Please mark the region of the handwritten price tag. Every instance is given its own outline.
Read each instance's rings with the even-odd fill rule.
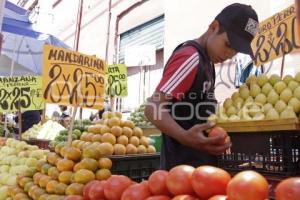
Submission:
[[[254,39],[251,44],[254,55],[254,60],[256,65],[260,65],[292,52],[293,51],[300,48],[300,41],[298,31],[298,26],[296,14],[296,10],[295,5],[293,5],[276,14],[264,21],[260,23],[259,27],[259,31]]]
[[[116,65],[111,65],[107,67],[106,73],[106,77],[107,83],[105,93],[110,96],[117,96],[122,97],[127,96],[127,69],[125,65],[123,64],[120,64]]]
[[[38,110],[43,109],[42,87],[41,86],[42,81],[41,77],[35,76],[20,76],[16,77],[0,77],[0,112],[11,112],[21,110],[21,111],[30,110]]]
[[[93,56],[89,56],[73,51],[48,45],[45,44],[43,52],[43,96],[46,102],[64,105],[69,105],[90,108],[99,109],[103,109],[105,74],[104,76],[105,63],[104,61]]]

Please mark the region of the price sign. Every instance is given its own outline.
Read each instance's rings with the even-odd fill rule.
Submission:
[[[93,56],[86,55],[73,51],[48,45],[45,45],[43,51],[43,96],[46,102],[64,105],[69,105],[90,108],[99,109],[103,109],[105,74],[104,76],[105,63],[104,61]]]
[[[254,39],[251,44],[254,55],[254,61],[256,65],[260,65],[282,56],[300,48],[300,41],[298,33],[298,27],[295,4],[265,20],[259,24],[259,29],[258,33]]]
[[[43,109],[44,103],[43,105],[42,90],[42,78],[37,76],[18,76],[14,77],[0,77],[0,112],[11,112],[21,110],[21,111],[30,110],[38,110]]]
[[[106,95],[111,96],[117,96],[122,97],[127,96],[127,67],[123,64],[120,64],[116,65],[111,65],[107,67],[106,72],[106,82],[107,80],[106,89]]]

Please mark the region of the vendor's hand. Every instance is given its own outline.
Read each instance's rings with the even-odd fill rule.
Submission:
[[[182,144],[189,147],[215,155],[219,155],[223,153],[231,146],[231,142],[227,142],[227,143],[220,145],[221,144],[217,144],[225,138],[223,136],[211,137],[207,137],[204,135],[204,131],[213,127],[214,125],[213,123],[209,122],[210,123],[199,124],[195,125],[191,128],[186,131],[182,136],[179,141]]]

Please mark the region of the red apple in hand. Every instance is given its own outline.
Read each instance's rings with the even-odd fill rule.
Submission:
[[[218,144],[222,145],[228,142],[230,142],[230,139],[226,131],[221,127],[215,127],[211,129],[208,135],[208,137],[214,137],[221,136],[225,139],[220,140],[218,143]]]

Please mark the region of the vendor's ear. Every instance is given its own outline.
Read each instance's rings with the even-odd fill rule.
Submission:
[[[218,21],[217,20],[213,20],[209,26],[209,29],[207,29],[211,32],[213,32],[218,31],[220,25]]]

